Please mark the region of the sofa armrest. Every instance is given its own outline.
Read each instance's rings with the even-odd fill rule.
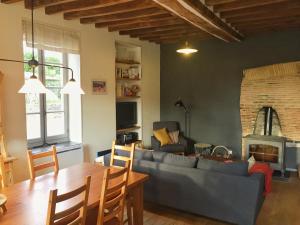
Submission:
[[[190,153],[194,153],[193,142],[193,141],[181,135],[179,137],[179,143],[183,145],[185,149],[185,153],[192,154]]]
[[[151,136],[151,145],[153,150],[158,151],[160,150],[161,144],[154,136]]]

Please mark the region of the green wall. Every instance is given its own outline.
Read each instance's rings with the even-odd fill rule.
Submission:
[[[161,120],[175,120],[180,121],[183,131],[184,127],[184,114],[182,110],[174,107],[174,103],[179,95],[185,103],[192,105],[191,122],[191,138],[198,142],[202,142],[229,146],[237,156],[241,154],[241,139],[242,139],[239,107],[240,89],[242,77],[242,73],[243,69],[273,64],[300,60],[300,30],[293,31],[270,33],[248,38],[242,42],[226,43],[217,39],[205,41],[190,40],[190,43],[200,51],[192,56],[187,57],[177,54],[176,49],[183,43],[175,44],[161,45]]]

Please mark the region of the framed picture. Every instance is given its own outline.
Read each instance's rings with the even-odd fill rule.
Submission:
[[[107,94],[107,82],[104,80],[92,80],[92,93],[95,94]]]

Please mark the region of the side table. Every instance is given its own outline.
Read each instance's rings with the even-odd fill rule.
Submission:
[[[211,144],[203,143],[196,143],[195,145],[194,143],[195,153],[196,156],[209,155],[211,154],[212,145]]]

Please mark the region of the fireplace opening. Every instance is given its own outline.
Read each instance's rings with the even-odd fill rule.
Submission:
[[[277,113],[276,110],[271,107],[267,106],[266,106],[259,110],[259,111],[257,115],[253,134],[255,135],[282,136],[280,121]]]
[[[250,144],[249,147],[249,155],[248,157],[254,156],[255,160],[263,162],[274,163],[279,163],[279,148],[275,146],[263,144]]]

